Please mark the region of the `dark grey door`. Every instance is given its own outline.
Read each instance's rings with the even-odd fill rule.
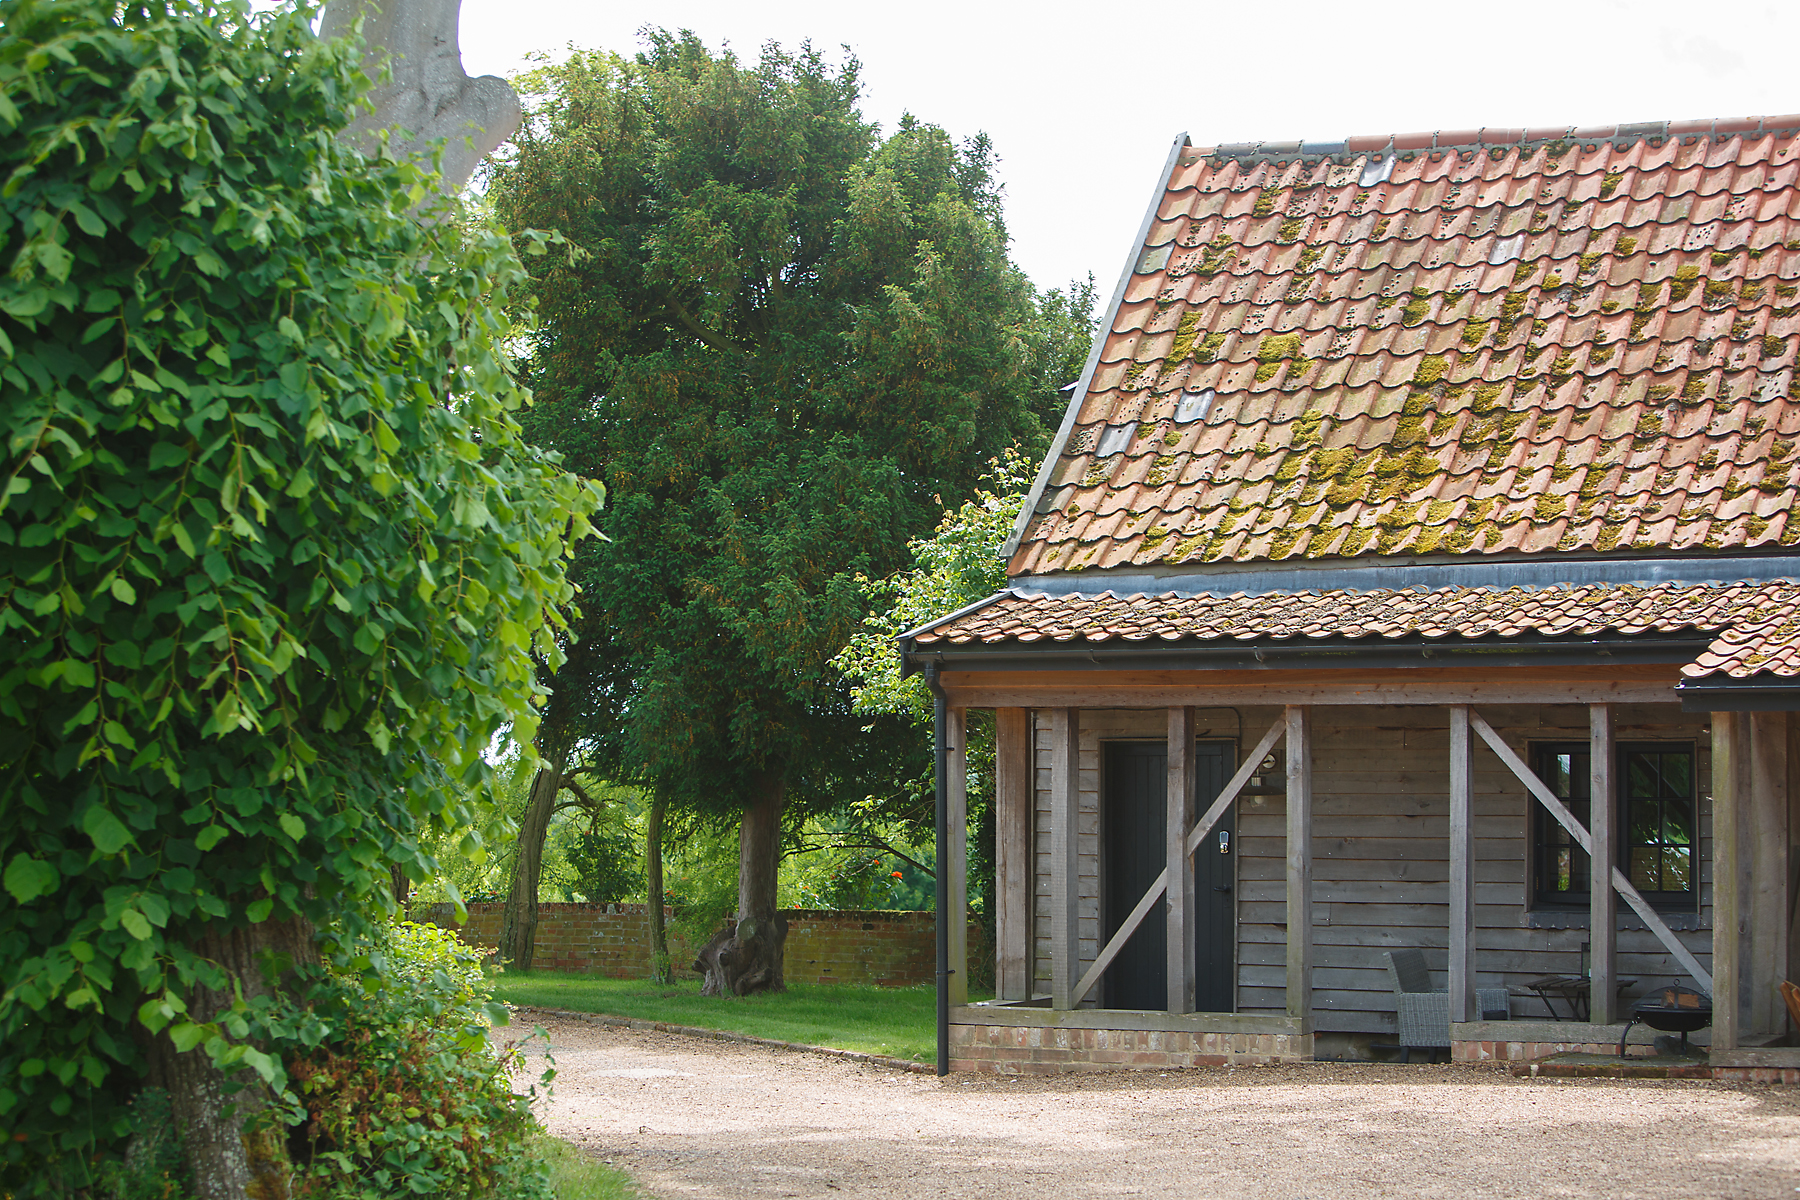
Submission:
[[[1111,742],[1104,745],[1103,816],[1103,942],[1111,938],[1165,866],[1167,746],[1151,742]],[[1236,855],[1234,813],[1228,812],[1197,851],[1196,1006],[1199,1011],[1233,1012],[1234,860]],[[1154,905],[1105,975],[1103,1004],[1110,1008],[1165,1010],[1167,1006],[1166,908],[1160,903]],[[1204,741],[1198,745],[1196,815],[1216,797],[1229,776],[1231,744]],[[1220,833],[1225,833],[1227,853],[1221,853]]]
[[[1235,862],[1237,854],[1234,804],[1229,808],[1198,849],[1195,856],[1196,904],[1196,1010],[1203,1012],[1235,1012]],[[1202,741],[1198,746],[1196,819],[1222,790],[1235,766],[1231,743]]]

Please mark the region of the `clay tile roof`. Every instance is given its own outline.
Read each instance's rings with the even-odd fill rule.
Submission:
[[[1794,507],[1800,408],[1789,396],[1800,329],[1800,115],[1727,121],[1547,130],[1491,129],[1181,150],[1101,342],[1096,363],[1008,568],[1013,576],[1101,568],[1379,555],[1675,551],[1788,546],[1800,540]]]
[[[918,649],[1048,642],[1078,645],[1255,642],[1280,642],[1301,639],[1425,639],[1588,638],[1603,634],[1671,634],[1686,631],[1717,635],[1705,652],[1682,672],[1691,679],[1721,674],[1742,679],[1754,675],[1800,676],[1800,582],[1782,581],[1712,585],[1668,584],[1598,584],[1573,587],[1491,589],[1467,587],[1316,591],[1226,596],[1171,593],[1153,595],[1002,593],[974,610],[916,631],[910,636]]]

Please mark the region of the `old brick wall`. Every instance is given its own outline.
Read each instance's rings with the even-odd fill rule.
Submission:
[[[935,914],[916,911],[845,911],[799,909],[782,911],[789,923],[783,969],[788,982],[831,982],[901,986],[932,983],[935,971]],[[640,904],[540,903],[534,968],[549,971],[598,974],[619,978],[644,977],[649,971],[647,906]],[[505,906],[501,903],[470,903],[468,924],[456,927],[450,904],[415,907],[411,918],[457,930],[465,943],[488,950],[497,945]],[[678,972],[687,972],[696,950],[670,930],[670,953]],[[979,927],[970,926],[971,957],[983,945]]]

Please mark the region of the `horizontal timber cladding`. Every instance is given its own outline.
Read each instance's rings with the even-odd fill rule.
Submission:
[[[1448,712],[1439,706],[1319,706],[1314,709],[1313,1001],[1317,1030],[1384,1033],[1394,1029],[1394,1002],[1382,951],[1422,947],[1437,987],[1446,986],[1449,913]],[[1518,986],[1537,975],[1578,973],[1587,936],[1585,910],[1534,912],[1526,904],[1531,800],[1523,786],[1484,744],[1474,750],[1474,868],[1478,987]],[[1235,986],[1239,1013],[1283,1013],[1286,939],[1284,797],[1241,796],[1237,804]],[[1102,923],[1100,766],[1102,741],[1165,738],[1167,717],[1161,709],[1087,709],[1081,713],[1079,798],[1080,946],[1083,971],[1095,960]],[[1623,742],[1693,741],[1696,752],[1701,898],[1700,913],[1670,918],[1684,944],[1708,966],[1711,952],[1710,736],[1707,718],[1665,703],[1614,705],[1616,736]],[[1476,708],[1522,756],[1532,742],[1585,742],[1589,731],[1585,705],[1487,705]],[[1686,975],[1652,934],[1620,903],[1618,975],[1637,980],[1626,1000]],[[1035,766],[1035,928],[1047,934],[1049,893],[1049,722],[1046,712],[1035,711],[1032,720]],[[1199,709],[1196,728],[1201,739],[1233,739],[1245,749],[1282,716],[1277,706]],[[1048,936],[1035,941],[1035,992],[1046,993],[1050,974]],[[1547,1019],[1543,1003],[1529,994],[1513,996],[1512,1015],[1519,1019]],[[1084,1006],[1097,1007],[1098,986]]]
[[[790,927],[784,950],[784,976],[789,983],[840,983],[908,986],[931,983],[935,975],[935,915],[929,911],[783,910]],[[643,978],[649,974],[648,907],[642,904],[541,903],[534,955],[534,970],[596,974],[617,978]],[[455,930],[465,942],[490,954],[497,945],[505,907],[504,903],[470,903],[468,923],[457,927],[449,904],[414,906],[411,919]],[[690,975],[696,951],[671,928],[668,946],[677,975]],[[979,927],[970,927],[970,947],[984,945]]]

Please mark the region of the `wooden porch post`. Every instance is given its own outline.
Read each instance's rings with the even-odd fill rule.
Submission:
[[[1611,882],[1611,868],[1617,860],[1616,843],[1617,821],[1615,813],[1614,731],[1611,707],[1605,703],[1590,705],[1590,803],[1589,826],[1591,844],[1590,865],[1590,1021],[1595,1024],[1611,1024],[1615,1021],[1617,1002],[1617,895]]]
[[[1061,708],[1050,710],[1051,736],[1051,838],[1050,891],[1052,1008],[1067,1009],[1073,1007],[1072,992],[1079,975],[1079,863],[1078,859],[1079,709]]]
[[[950,707],[946,713],[947,762],[946,768],[947,822],[947,881],[948,913],[939,914],[939,920],[948,920],[948,980],[949,1004],[959,1006],[968,1003],[967,893],[968,889],[967,819],[967,709]]]
[[[1450,812],[1448,970],[1449,1019],[1453,1022],[1474,1021],[1479,1015],[1475,1005],[1476,959],[1473,869],[1474,852],[1472,808],[1473,787],[1471,734],[1468,705],[1456,705],[1449,708],[1450,758],[1449,804]]]
[[[1712,1046],[1716,1049],[1734,1049],[1739,1047],[1740,941],[1740,862],[1738,853],[1742,782],[1746,767],[1741,727],[1748,718],[1728,711],[1711,713],[1712,743],[1713,849],[1713,941],[1712,966],[1714,985]]]
[[[1750,713],[1751,785],[1746,804],[1738,808],[1748,836],[1748,893],[1740,898],[1740,914],[1748,919],[1748,961],[1741,968],[1740,978],[1749,991],[1748,1031],[1761,1035],[1778,1034],[1786,1028],[1786,1010],[1778,989],[1787,969],[1789,860],[1787,731],[1788,713],[1774,711]]]
[[[1033,783],[1030,711],[1022,708],[996,709],[995,873],[996,959],[996,995],[1003,1001],[1029,1000],[1032,994],[1031,911]]]
[[[1167,1012],[1186,1014],[1194,1011],[1196,990],[1195,931],[1196,908],[1194,860],[1187,846],[1188,831],[1193,823],[1197,764],[1195,709],[1188,707],[1170,707],[1167,714],[1166,923]]]
[[[1312,1033],[1311,975],[1312,955],[1312,863],[1311,842],[1312,774],[1309,706],[1286,706],[1285,746],[1287,767],[1286,820],[1287,878],[1286,914],[1287,928],[1285,999],[1287,1016],[1298,1021],[1301,1034]]]

